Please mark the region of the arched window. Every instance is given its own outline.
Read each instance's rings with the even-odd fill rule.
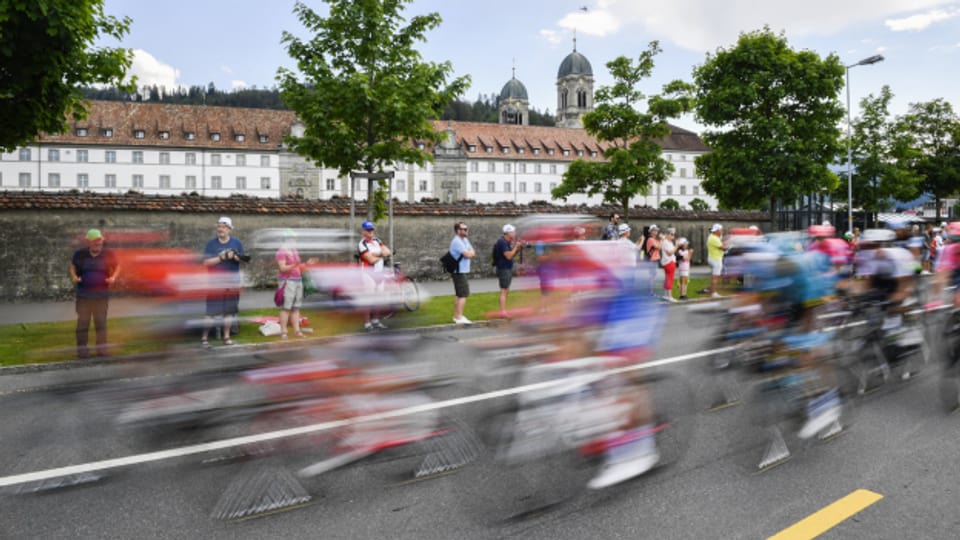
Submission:
[[[578,90],[577,95],[577,104],[578,108],[587,108],[587,93],[583,90]]]
[[[561,92],[561,109],[566,109],[568,105],[568,93],[567,89],[562,89]]]

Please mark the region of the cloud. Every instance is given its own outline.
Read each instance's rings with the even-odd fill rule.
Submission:
[[[784,30],[791,37],[807,35],[832,35],[857,24],[874,23],[906,13],[956,4],[956,0],[847,0],[840,2],[833,0],[806,0],[802,2],[787,2],[756,0],[676,0],[658,3],[656,10],[650,10],[650,3],[633,0],[598,0],[597,5],[586,12],[579,11],[566,15],[557,24],[563,28],[573,28],[586,34],[604,36],[626,31],[642,33],[664,43],[699,52],[713,50],[718,47],[734,45],[740,33],[761,29],[767,24],[775,33]]]
[[[884,21],[885,25],[891,30],[895,32],[906,31],[920,31],[925,29],[935,23],[955,17],[960,14],[960,10],[955,9],[947,10],[938,10],[929,11],[925,13],[913,15],[908,17],[897,19],[888,19]]]
[[[546,29],[541,29],[539,33],[540,37],[549,43],[555,45],[560,43],[562,39],[561,33],[554,30]]]
[[[232,90],[236,90],[241,88],[245,88],[249,86],[245,81],[241,80],[232,80],[230,81]]]
[[[882,53],[888,50],[888,47],[884,46],[877,46],[875,50],[876,53]]]
[[[136,76],[138,80],[138,86],[142,87],[155,85],[172,89],[178,86],[178,81],[181,71],[170,65],[162,63],[149,53],[141,49],[133,49],[133,58],[129,73]]]
[[[230,66],[223,64],[220,66],[220,70],[224,73],[228,75],[231,75],[235,72],[233,70]]]

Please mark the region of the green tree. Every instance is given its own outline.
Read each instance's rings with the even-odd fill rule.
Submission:
[[[440,142],[444,134],[435,131],[428,119],[439,118],[445,107],[469,85],[469,78],[462,77],[446,82],[452,70],[450,62],[439,64],[425,62],[414,46],[416,42],[425,40],[424,34],[442,22],[436,13],[404,19],[400,11],[412,0],[324,0],[329,6],[329,16],[322,17],[299,1],[293,10],[300,21],[313,36],[305,40],[285,31],[282,39],[300,74],[281,68],[277,77],[284,102],[295,111],[305,126],[304,137],[286,139],[293,150],[317,162],[337,169],[343,177],[353,171],[379,173],[397,163],[423,164],[432,160],[432,155],[413,142],[429,145]],[[382,216],[385,196],[383,181],[368,182],[368,219]]]
[[[913,138],[913,143],[917,152],[912,165],[914,171],[921,177],[923,190],[935,196],[936,220],[940,220],[940,203],[942,199],[954,194],[960,189],[960,120],[949,102],[939,98],[931,101],[911,104],[907,113],[901,120]]]
[[[120,40],[129,28],[130,18],[118,19],[103,13],[103,0],[76,0],[0,1],[0,127],[0,149],[10,151],[33,140],[41,133],[62,133],[70,127],[70,119],[82,119],[88,114],[81,88],[95,83],[120,85],[132,60],[132,51],[122,48],[92,47],[99,37],[110,37]],[[124,88],[132,92],[134,82],[130,81]]]
[[[660,209],[676,210],[680,210],[681,206],[679,202],[672,198],[667,198],[660,203]]]
[[[650,76],[654,66],[654,58],[661,50],[657,41],[652,41],[640,55],[636,63],[623,55],[606,64],[614,80],[614,85],[600,88],[595,95],[595,109],[583,116],[584,128],[605,147],[603,162],[574,161],[563,176],[562,183],[552,190],[552,197],[565,200],[572,194],[583,193],[590,195],[601,194],[606,202],[619,204],[625,216],[628,211],[630,199],[639,194],[648,194],[652,185],[664,182],[673,171],[673,166],[662,158],[661,140],[671,132],[667,121],[693,109],[692,86],[681,81],[673,81],[664,86],[660,95],[645,96],[637,87],[641,80]],[[646,98],[647,112],[638,111],[637,106]]]
[[[707,202],[700,198],[694,198],[689,204],[692,210],[697,211],[705,211],[709,210],[709,206]]]
[[[893,96],[889,86],[884,85],[879,96],[869,95],[861,100],[860,105],[862,112],[852,123],[851,147],[854,202],[870,212],[878,212],[884,209],[890,199],[905,201],[919,196],[922,177],[911,168],[916,153],[905,123],[891,119],[887,108]],[[846,200],[846,189],[839,189],[836,194],[838,200]]]
[[[844,67],[834,54],[824,58],[811,51],[796,51],[790,48],[785,37],[765,30],[741,34],[735,47],[708,54],[705,63],[693,69],[697,91],[696,116],[702,124],[716,129],[706,131],[702,137],[712,151],[696,158],[696,168],[704,189],[719,200],[720,207],[758,209],[768,204],[772,223],[777,201],[793,202],[801,195],[835,189],[839,178],[827,168],[843,150],[840,140],[840,123],[845,113],[838,98],[844,83]]]

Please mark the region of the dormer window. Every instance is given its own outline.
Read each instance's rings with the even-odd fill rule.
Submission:
[[[554,149],[551,148],[547,150],[548,155],[554,155],[555,152]]]
[[[195,140],[195,133],[193,132],[185,132],[184,136],[186,140],[191,140],[189,141]]]
[[[493,152],[493,148],[489,146],[486,146],[485,148],[485,152],[487,153],[491,153]]]
[[[533,150],[533,154],[535,155],[539,155],[540,151],[540,149],[538,148],[534,148]]]
[[[260,135],[259,138],[259,142],[262,144],[264,144],[268,142],[269,138],[267,135]]]
[[[137,139],[143,139],[145,136],[145,131],[143,130],[137,129],[139,130],[134,130],[134,137]]]
[[[562,153],[564,157],[565,156],[569,156],[569,150],[565,149],[564,149]]]
[[[88,134],[88,129],[86,128],[77,128],[75,134],[76,132],[76,136],[82,137],[86,137]]]
[[[507,154],[509,154],[509,150],[511,150],[507,147],[502,147],[501,149],[502,153]]]
[[[584,155],[584,151],[582,150],[577,150],[577,155],[582,157]]]
[[[424,150],[425,146],[424,143],[419,143],[418,142],[417,147],[419,150]]]
[[[477,148],[476,145],[469,145],[468,147],[468,151],[471,152],[476,152]]]
[[[161,140],[167,140],[171,137],[169,131],[160,131],[158,135]]]
[[[245,140],[245,135],[241,134],[235,134],[234,139],[237,142],[244,142]]]
[[[518,151],[519,154],[523,154],[525,153],[525,149],[521,148],[519,148]]]
[[[590,154],[591,157],[597,157],[597,152],[595,151],[591,151]]]
[[[103,128],[101,131],[101,135],[105,137],[111,137],[113,136],[113,132],[112,128]]]
[[[219,142],[220,140],[220,133],[218,132],[212,132],[210,135],[211,140],[215,142]]]

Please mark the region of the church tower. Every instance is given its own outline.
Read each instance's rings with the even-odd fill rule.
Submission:
[[[529,104],[527,91],[525,87],[515,76],[515,69],[514,67],[512,79],[506,83],[502,89],[498,101],[498,123],[503,124],[524,125],[529,125]]]
[[[574,49],[560,64],[557,77],[557,104],[556,123],[557,127],[582,128],[581,115],[593,111],[593,88],[594,80],[591,65],[587,58],[576,50],[576,38],[574,38]]]

